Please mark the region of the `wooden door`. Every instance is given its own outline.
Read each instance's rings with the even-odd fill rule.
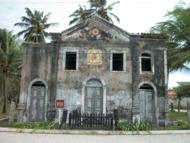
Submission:
[[[140,119],[141,121],[145,121],[152,122],[153,114],[153,90],[151,89],[140,89],[139,93],[140,107],[139,105],[140,111]]]
[[[96,81],[91,81],[86,87],[85,103],[85,112],[88,113],[102,113],[103,109],[103,94],[102,90],[103,92],[102,85],[100,83],[96,83],[99,81],[94,80]]]
[[[30,111],[30,121],[44,121],[45,119],[45,86],[43,85],[33,85],[31,89],[31,96]]]

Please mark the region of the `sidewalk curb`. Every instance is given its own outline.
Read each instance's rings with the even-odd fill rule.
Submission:
[[[150,131],[142,131],[138,132],[134,131],[125,132],[121,131],[114,131],[96,130],[48,130],[30,129],[26,129],[8,128],[0,128],[0,133],[3,132],[7,132],[24,133],[42,134],[67,134],[84,135],[160,135],[177,134],[190,134],[190,130],[168,130]]]

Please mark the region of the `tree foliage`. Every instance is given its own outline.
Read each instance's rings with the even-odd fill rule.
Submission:
[[[92,11],[96,13],[101,17],[104,19],[105,19],[110,22],[113,23],[113,22],[112,18],[117,19],[115,20],[119,22],[120,20],[115,14],[111,12],[113,9],[113,7],[114,5],[119,3],[119,1],[114,2],[107,6],[107,1],[105,0],[90,0],[90,2],[89,0]]]
[[[5,29],[0,29],[0,96],[3,97],[3,101],[4,103],[3,108],[3,112],[5,113],[7,109],[7,99],[10,98],[16,98],[16,95],[18,98],[19,90],[19,83],[20,77],[21,59],[21,47],[15,36],[9,31],[8,31]]]
[[[119,22],[120,21],[118,17],[113,13],[111,12],[113,9],[114,5],[119,3],[119,1],[114,2],[109,5],[107,5],[107,1],[105,0],[89,0],[89,2],[90,8],[88,9],[84,6],[79,5],[79,9],[75,10],[69,17],[73,18],[70,22],[69,24],[71,24],[84,21],[84,20],[90,16],[95,13],[96,14],[103,18],[104,19],[112,23],[113,23],[112,17],[113,18],[117,21]]]
[[[173,11],[168,12],[166,16],[168,18],[166,21],[158,23],[157,25],[152,28],[151,29],[152,32],[157,32],[162,33],[167,36],[168,42],[168,65],[170,70],[175,70],[179,69],[186,68],[186,64],[190,62],[190,6],[188,7],[187,7],[184,5],[179,5],[175,7]]]
[[[177,97],[181,99],[183,97],[190,97],[190,84],[182,83],[180,83],[179,86],[175,87],[174,89],[176,93]]]
[[[70,25],[75,23],[84,21],[86,19],[91,15],[92,11],[92,10],[86,8],[86,6],[82,5],[84,6],[79,5],[79,9],[75,10],[69,17],[73,18],[72,17],[74,18],[69,22]]]
[[[18,36],[24,35],[24,40],[30,42],[45,42],[45,37],[48,36],[48,32],[46,31],[44,31],[52,26],[54,26],[58,24],[56,23],[48,23],[48,20],[51,13],[49,13],[45,14],[45,13],[40,11],[34,10],[34,12],[32,12],[29,8],[25,8],[26,16],[22,16],[21,18],[21,22],[15,23],[15,26],[18,26],[24,29],[18,33]]]
[[[176,93],[178,101],[178,113],[180,110],[180,102],[183,97],[190,97],[190,83],[182,83],[184,82],[178,84],[180,85],[176,87],[175,86],[174,90]]]

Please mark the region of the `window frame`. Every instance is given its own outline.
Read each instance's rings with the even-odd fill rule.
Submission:
[[[113,72],[126,72],[126,52],[124,51],[111,51],[110,56],[110,71]],[[123,54],[123,69],[121,70],[113,70],[113,54]]]
[[[79,64],[78,66],[79,55],[79,51],[77,50],[72,50],[66,49],[65,51],[64,49],[63,56],[63,70],[66,71],[78,71],[78,68]],[[66,69],[66,53],[76,53],[76,69]]]
[[[154,60],[153,55],[150,51],[143,51],[143,53],[142,51],[139,59],[140,67],[140,74],[154,74],[154,62],[153,58]],[[150,71],[143,71],[142,68],[142,59],[143,57],[149,59],[150,59],[151,69]],[[146,57],[141,55],[143,54],[149,54],[150,56],[151,57]]]

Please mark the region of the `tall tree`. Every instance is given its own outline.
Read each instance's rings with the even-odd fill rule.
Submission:
[[[45,42],[45,38],[48,34],[47,30],[46,32],[45,30],[52,26],[54,26],[58,24],[56,23],[48,23],[48,18],[49,20],[50,13],[44,14],[44,12],[39,12],[41,11],[34,10],[34,12],[32,12],[29,8],[25,8],[26,16],[22,16],[21,19],[22,22],[15,23],[15,26],[18,26],[24,29],[18,33],[18,36],[24,35],[24,40],[30,42]]]
[[[117,19],[115,20],[119,22],[120,20],[115,14],[111,12],[113,9],[113,7],[114,5],[119,3],[119,1],[114,2],[109,5],[107,5],[107,0],[89,0],[90,6],[93,12],[97,13],[98,15],[104,19],[105,19],[110,22],[113,23],[113,22],[112,18]]]
[[[69,24],[71,24],[84,21],[86,19],[91,15],[94,13],[95,13],[104,19],[112,23],[113,23],[112,17],[113,18],[114,18],[119,22],[120,20],[119,19],[115,14],[111,12],[113,9],[113,7],[114,5],[119,3],[119,1],[117,1],[107,6],[107,1],[105,0],[89,0],[90,8],[88,9],[84,6],[79,5],[79,9],[75,10],[69,17],[70,17],[74,18],[71,20]]]
[[[73,18],[72,17],[74,18],[69,22],[70,26],[71,24],[84,21],[84,20],[88,18],[86,17],[89,17],[91,15],[92,11],[93,10],[87,9],[86,10],[86,6],[82,5],[84,6],[79,5],[79,9],[75,10],[69,17]]]
[[[18,88],[18,84],[16,88],[15,85],[13,84],[17,84],[17,83],[19,79],[20,75],[21,61],[21,47],[15,36],[13,36],[11,32],[6,30],[7,29],[0,29],[0,92],[2,97],[3,95],[3,111],[1,112],[6,113],[7,111],[7,98],[11,96],[16,96],[14,95],[10,95],[10,94],[13,90],[17,90],[18,92],[19,86]],[[13,88],[14,86],[15,88]]]
[[[178,112],[180,112],[180,103],[182,98],[186,97],[190,97],[190,83],[188,82],[179,82],[179,86],[175,87],[174,89],[176,93],[178,101]],[[188,106],[187,109],[189,109]]]
[[[190,62],[190,6],[188,7],[187,7],[184,5],[177,5],[174,10],[170,12],[168,12],[166,16],[167,16],[168,20],[159,23],[150,30],[153,32],[157,32],[165,34],[168,39],[168,63],[170,70],[175,70],[179,69],[186,68],[186,64]]]

